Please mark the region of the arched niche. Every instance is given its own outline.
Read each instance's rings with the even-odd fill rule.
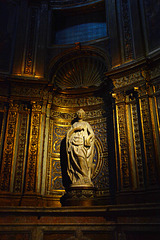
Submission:
[[[85,51],[87,50],[78,48],[76,51],[71,52],[58,58],[52,62],[49,73],[50,86],[54,89],[54,93],[50,117],[48,167],[47,177],[49,175],[47,186],[47,193],[55,195],[59,194],[60,195],[64,192],[64,188],[67,184],[67,178],[63,177],[62,179],[63,172],[61,170],[66,161],[65,148],[65,136],[73,120],[78,109],[83,108],[86,113],[85,121],[90,122],[96,137],[95,144],[94,169],[92,175],[92,180],[97,190],[97,196],[103,199],[110,199],[111,189],[114,183],[109,180],[113,178],[114,170],[114,159],[113,154],[114,150],[112,112],[112,101],[111,96],[112,82],[105,78],[105,73],[109,67],[106,60],[98,52],[97,54],[93,51]]]

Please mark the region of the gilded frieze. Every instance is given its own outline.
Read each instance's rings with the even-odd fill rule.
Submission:
[[[92,96],[81,98],[83,97],[79,98],[65,98],[57,96],[54,96],[53,99],[53,104],[60,107],[78,107],[91,106],[99,104],[102,104],[103,103],[103,99],[99,97],[92,97]]]
[[[56,111],[52,111],[51,113],[51,117],[54,118],[58,118],[59,120],[63,119],[64,120],[70,121],[74,119],[76,116],[76,114],[72,112],[66,113],[67,112]],[[89,111],[85,111],[86,115],[87,120],[88,119],[99,118],[103,116],[104,114],[105,116],[105,111],[102,109],[97,109],[99,110]]]
[[[29,98],[33,97],[32,98],[36,97],[39,98],[43,96],[43,89],[41,88],[36,88],[25,86],[20,86],[16,85],[18,86],[13,87],[11,91],[11,94],[15,96],[29,97]]]
[[[126,86],[137,83],[145,79],[144,78],[142,75],[141,71],[137,71],[139,72],[135,72],[124,76],[123,77],[115,78],[111,79],[113,80],[114,87],[117,88],[123,87]]]

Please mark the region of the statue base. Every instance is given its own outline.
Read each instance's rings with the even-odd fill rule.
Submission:
[[[62,206],[91,206],[96,205],[96,188],[92,186],[71,186],[61,198],[61,202]]]

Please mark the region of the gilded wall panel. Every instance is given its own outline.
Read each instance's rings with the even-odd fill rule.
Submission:
[[[139,126],[138,111],[136,102],[134,100],[131,105],[131,110],[132,126],[133,138],[134,144],[135,160],[136,168],[136,172],[137,184],[139,188],[144,187],[144,171],[143,162],[141,146],[140,130]]]
[[[148,185],[155,185],[157,182],[157,173],[155,167],[155,161],[154,156],[155,156],[153,144],[152,127],[151,122],[151,118],[149,108],[149,101],[147,96],[145,87],[139,90],[140,100],[139,99],[140,108],[141,120],[142,126],[143,142],[145,157],[146,165],[146,169],[147,179]]]
[[[18,111],[19,105],[11,101],[10,104],[7,121],[7,124],[5,138],[2,163],[1,169],[0,188],[3,191],[10,191],[10,182],[11,178],[12,170],[14,155],[15,146],[16,140],[16,135],[18,120]]]
[[[122,102],[116,106],[117,121],[118,133],[118,140],[119,158],[119,166],[121,183],[120,185],[122,190],[124,190],[130,187],[129,165],[129,158],[128,139],[127,133],[126,118],[126,106],[124,101],[123,103],[124,98],[123,94],[121,95],[117,95],[117,103],[118,101],[122,101]]]
[[[47,181],[47,193],[55,195],[62,194],[64,191],[65,180],[62,178],[63,174],[63,165],[67,164],[66,160],[65,151],[65,137],[67,132],[71,125],[72,120],[74,120],[76,116],[76,111],[80,108],[84,108],[86,114],[85,121],[88,121],[91,125],[96,136],[95,143],[95,153],[93,161],[94,167],[92,174],[92,180],[96,188],[100,191],[109,189],[109,176],[108,155],[107,132],[106,113],[103,107],[100,103],[103,103],[103,99],[98,97],[90,97],[90,96],[82,98],[73,98],[66,97],[66,98],[55,96],[53,100],[54,105],[51,110],[50,129],[49,133],[48,156]],[[88,104],[93,107],[89,110],[90,108]]]
[[[25,191],[28,192],[34,192],[36,191],[37,183],[38,165],[39,154],[40,146],[40,137],[41,119],[41,104],[34,102],[33,101],[32,106],[31,120],[30,133],[29,147],[28,154],[27,165],[26,174],[26,178]]]
[[[19,133],[18,146],[16,164],[15,168],[14,187],[14,192],[22,192],[23,188],[24,174],[27,150],[27,142],[29,122],[29,111],[26,105],[21,105],[22,111],[21,109],[20,116],[20,120]]]

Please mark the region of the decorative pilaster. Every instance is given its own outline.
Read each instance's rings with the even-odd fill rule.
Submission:
[[[15,151],[16,141],[16,136],[18,120],[18,113],[19,105],[16,103],[12,101],[10,101],[10,104],[8,114],[6,131],[5,138],[4,146],[2,163],[0,176],[0,190],[9,192],[10,190],[11,178],[13,163]]]
[[[2,155],[3,147],[5,132],[6,123],[7,115],[7,108],[4,103],[0,103],[0,164],[2,160]]]
[[[118,140],[119,159],[119,163],[117,163],[117,166],[119,166],[120,176],[120,189],[123,190],[127,190],[130,186],[129,167],[129,151],[128,140],[127,131],[126,114],[126,110],[125,95],[122,93],[121,93],[114,95],[116,98],[116,110],[117,122]]]
[[[47,167],[47,163],[48,147],[49,132],[50,126],[49,128],[50,120],[50,114],[51,104],[49,104],[51,103],[47,104],[46,116],[45,123],[45,129],[44,144],[43,159],[43,165],[42,180],[42,184],[41,191],[42,195],[44,195],[46,191],[45,186],[46,186],[45,182],[46,184],[46,179]]]
[[[32,104],[31,122],[30,131],[30,135],[29,146],[27,164],[26,175],[25,188],[25,192],[31,193],[35,193],[37,189],[37,178],[38,170],[37,172],[39,162],[40,140],[41,116],[41,112],[42,108],[40,103],[33,101]]]
[[[149,105],[148,90],[146,86],[145,85],[135,89],[139,92],[138,93],[140,110],[141,123],[142,127],[143,144],[145,160],[146,180],[147,187],[154,185],[157,183],[157,175],[155,161],[155,156],[153,140],[151,118],[150,110]]]
[[[159,180],[158,180],[160,185],[160,132],[159,121],[158,104],[160,94],[159,91],[159,87],[158,85],[152,86],[153,85],[149,86],[149,104],[150,108],[151,120],[153,132],[154,148],[155,152],[156,166],[157,171]]]
[[[130,147],[130,158],[131,172],[133,184],[134,188],[144,188],[144,176],[143,157],[141,147],[141,140],[140,131],[139,120],[138,111],[137,100],[134,92],[131,92],[128,97],[129,97],[128,101],[129,109],[130,114],[128,114],[128,131]]]
[[[14,181],[13,192],[22,192],[23,188],[24,176],[26,162],[27,148],[29,146],[27,146],[29,122],[29,118],[30,108],[29,110],[26,104],[21,104],[20,115],[19,133],[18,144],[17,156],[16,161],[15,172]]]

